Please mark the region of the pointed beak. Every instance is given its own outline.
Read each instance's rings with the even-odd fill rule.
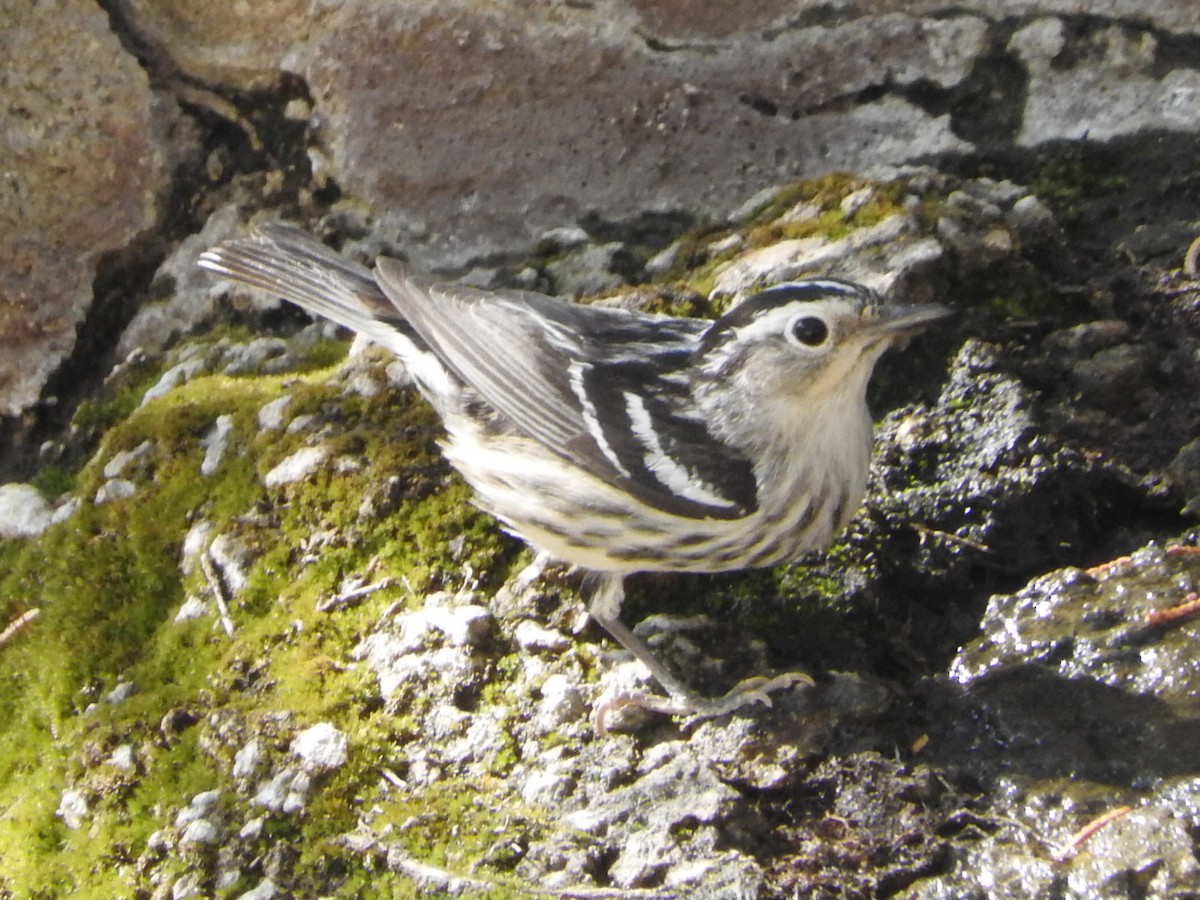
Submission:
[[[938,304],[928,304],[915,306],[887,306],[877,307],[870,319],[863,319],[864,331],[870,335],[873,343],[878,341],[890,343],[904,341],[937,322],[951,315],[953,310]]]

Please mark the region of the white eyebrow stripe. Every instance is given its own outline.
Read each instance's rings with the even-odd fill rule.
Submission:
[[[736,505],[717,493],[711,486],[697,480],[694,475],[665,452],[643,399],[635,394],[626,391],[623,394],[634,434],[646,450],[644,460],[646,468],[675,494],[693,502],[729,509]]]

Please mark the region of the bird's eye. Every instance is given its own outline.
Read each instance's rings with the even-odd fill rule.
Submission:
[[[805,346],[812,348],[820,347],[829,337],[829,327],[823,319],[813,316],[806,316],[796,319],[791,326],[791,333],[795,340]]]

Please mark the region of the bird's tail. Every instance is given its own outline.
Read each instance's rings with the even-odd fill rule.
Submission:
[[[201,267],[232,279],[277,295],[309,311],[388,344],[388,334],[401,321],[398,312],[379,288],[370,270],[363,266],[343,258],[299,228],[281,223],[269,223],[261,226],[248,235],[222,242],[200,255],[198,262]]]
[[[379,287],[371,270],[340,256],[299,228],[279,223],[262,225],[250,234],[223,242],[202,253],[197,262],[204,268],[237,281],[274,293],[309,311],[363,334],[396,354],[404,362],[417,385],[444,418],[454,415],[463,401],[463,387],[413,329]]]

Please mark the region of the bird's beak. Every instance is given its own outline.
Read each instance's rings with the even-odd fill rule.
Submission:
[[[952,309],[938,304],[928,304],[913,306],[883,306],[875,308],[873,316],[864,322],[864,330],[871,336],[871,342],[901,343],[938,321],[952,315]]]

